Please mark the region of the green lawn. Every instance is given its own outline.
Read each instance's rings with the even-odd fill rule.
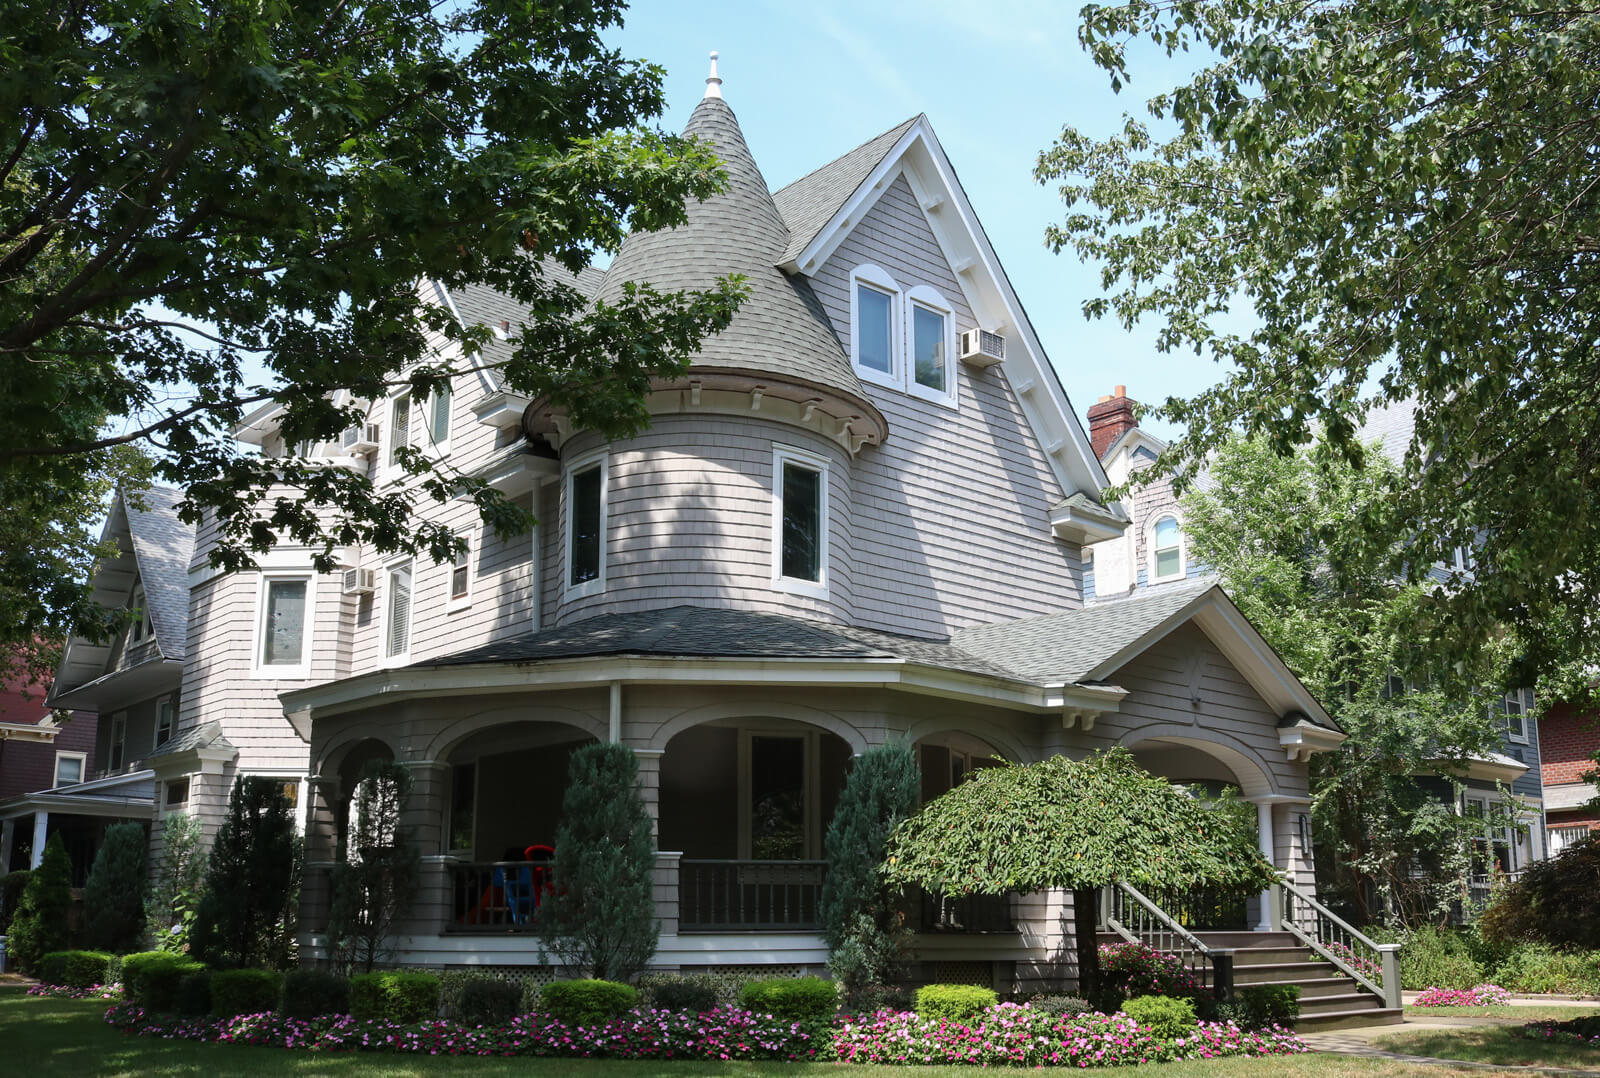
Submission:
[[[1508,1065],[1592,1069],[1600,1074],[1600,1048],[1524,1039],[1516,1035],[1513,1026],[1415,1031],[1375,1039],[1374,1045],[1385,1050],[1417,1055]]]
[[[1600,1012],[1600,1003],[1586,1006],[1530,1005],[1516,1005],[1481,1007],[1437,1007],[1421,1008],[1409,1006],[1404,1008],[1406,1017],[1426,1019],[1432,1018],[1505,1019],[1527,1022],[1542,1020],[1565,1021]]]
[[[3,1071],[32,1078],[42,1075],[81,1075],[102,1078],[154,1075],[326,1075],[350,1078],[369,1076],[498,1075],[628,1078],[723,1076],[730,1078],[886,1078],[906,1075],[906,1069],[825,1064],[778,1064],[652,1063],[550,1059],[425,1058],[372,1054],[320,1054],[265,1048],[173,1042],[122,1035],[103,1024],[104,1002],[28,998],[20,988],[0,986],[0,1041],[7,1064]],[[1317,1078],[1355,1077],[1393,1078],[1482,1078],[1487,1072],[1404,1065],[1378,1060],[1317,1055],[1142,1066],[1114,1071],[1116,1078],[1280,1078],[1287,1074]],[[997,1068],[928,1067],[915,1069],[916,1078],[975,1078],[979,1074],[1036,1075],[1040,1072]]]

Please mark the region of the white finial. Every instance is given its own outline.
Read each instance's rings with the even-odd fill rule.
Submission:
[[[715,98],[720,99],[722,95],[720,88],[722,81],[718,74],[717,66],[718,52],[713,50],[710,54],[710,71],[706,82],[707,88],[704,94],[704,98]]]

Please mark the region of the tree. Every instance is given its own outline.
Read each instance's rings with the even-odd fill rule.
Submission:
[[[367,763],[356,791],[356,803],[344,859],[334,868],[329,936],[339,964],[368,972],[386,955],[392,929],[411,901],[417,888],[420,853],[403,821],[414,780],[406,766],[389,760],[372,760]]]
[[[643,969],[655,952],[660,931],[650,888],[654,858],[650,820],[635,786],[639,764],[631,749],[617,743],[592,743],[572,753],[552,865],[553,886],[538,908],[538,925],[545,945],[566,965],[599,979],[624,980]]]
[[[1600,835],[1592,833],[1587,839],[1572,844],[1555,857],[1530,864],[1521,876],[1504,887],[1481,917],[1478,926],[1484,937],[1503,946],[1533,940],[1558,947],[1593,951],[1600,948]]]
[[[872,749],[855,758],[825,836],[824,848],[828,869],[817,907],[830,954],[829,967],[852,996],[869,986],[891,983],[911,938],[895,891],[886,885],[880,871],[890,834],[916,809],[921,777],[912,748],[903,742]]]
[[[1321,429],[1354,461],[1367,456],[1353,437],[1372,400],[1415,403],[1416,428],[1389,514],[1356,522],[1397,550],[1391,570],[1414,584],[1457,547],[1477,548],[1479,563],[1494,570],[1434,596],[1452,615],[1442,626],[1457,642],[1493,637],[1509,624],[1525,638],[1530,668],[1561,660],[1572,644],[1564,623],[1592,655],[1600,624],[1585,616],[1600,596],[1600,462],[1591,433],[1600,423],[1600,357],[1594,328],[1600,312],[1600,194],[1593,186],[1592,116],[1600,86],[1600,10],[1587,4],[1553,6],[1526,0],[1326,0],[1290,6],[1261,0],[1134,1],[1084,7],[1079,39],[1118,90],[1130,79],[1138,45],[1198,57],[1193,78],[1148,98],[1152,125],[1127,116],[1117,134],[1100,140],[1069,127],[1038,160],[1036,178],[1058,185],[1069,212],[1046,242],[1101,264],[1105,293],[1084,302],[1087,316],[1154,322],[1161,350],[1191,349],[1224,365],[1222,382],[1188,400],[1168,399],[1157,412],[1187,429],[1164,462],[1183,478],[1234,430],[1263,437],[1284,454]]]
[[[318,569],[331,570],[337,546],[451,556],[459,544],[441,524],[411,517],[419,503],[466,496],[502,531],[525,529],[527,515],[485,484],[416,449],[398,454],[415,483],[380,492],[362,475],[294,455],[273,460],[240,452],[230,433],[247,410],[274,403],[286,445],[330,441],[365,416],[364,405],[406,385],[419,401],[458,375],[496,365],[509,389],[568,408],[574,422],[616,437],[642,427],[650,378],[680,373],[705,336],[726,326],[741,292],[732,278],[704,294],[631,289],[614,303],[589,305],[569,282],[596,252],[615,252],[626,232],[681,223],[686,199],[707,197],[723,179],[707,147],[643,127],[662,111],[661,69],[622,57],[602,39],[621,20],[622,0],[501,3],[184,0],[160,4],[89,0],[72,6],[11,5],[0,34],[0,240],[0,495],[23,521],[42,511],[56,542],[4,543],[8,580],[82,581],[71,507],[103,485],[118,445],[149,449],[158,478],[188,491],[181,517],[217,525],[214,565],[237,569],[282,538],[313,547]],[[511,341],[498,346],[489,327],[458,325],[447,302],[422,280],[450,288],[483,283],[506,294]],[[79,609],[78,597],[49,593],[23,622],[0,618],[5,633],[25,642]],[[72,500],[64,510],[53,501],[63,476]]]
[[[132,821],[108,827],[87,878],[84,893],[85,939],[89,947],[119,954],[137,950],[145,933],[146,857],[148,838],[144,825]]]
[[[69,916],[71,904],[71,865],[59,832],[50,837],[38,867],[31,872],[6,937],[7,952],[25,972],[36,972],[39,960],[45,954],[66,948],[70,939]]]
[[[1349,736],[1337,751],[1315,757],[1311,773],[1320,891],[1337,898],[1360,924],[1395,916],[1411,925],[1444,920],[1459,894],[1475,844],[1493,823],[1455,812],[1460,782],[1470,758],[1497,750],[1504,721],[1498,692],[1484,692],[1509,677],[1517,650],[1515,638],[1504,636],[1469,647],[1442,647],[1451,610],[1435,600],[1431,586],[1392,577],[1396,551],[1380,540],[1402,475],[1381,452],[1372,452],[1360,468],[1325,440],[1285,457],[1263,439],[1235,438],[1223,444],[1209,462],[1207,483],[1184,496],[1184,525],[1192,557],[1217,572],[1234,601]],[[1418,782],[1418,774],[1439,774],[1434,783]],[[1377,520],[1373,529],[1353,525]]]
[[[947,895],[1025,893],[1061,888],[1072,890],[1080,995],[1093,999],[1101,987],[1096,932],[1098,889],[1120,881],[1157,891],[1183,890],[1205,883],[1243,890],[1263,890],[1276,876],[1257,849],[1253,831],[1236,812],[1215,812],[1182,789],[1142,771],[1126,749],[1116,748],[1076,761],[1058,755],[1030,765],[1008,765],[982,769],[902,823],[891,838],[883,870],[888,885],[915,885]]]
[[[180,952],[186,951],[199,905],[206,862],[201,852],[202,826],[198,819],[183,813],[169,813],[162,824],[161,854],[146,906],[146,920],[155,948]]]
[[[191,952],[208,965],[223,968],[280,967],[285,964],[298,890],[300,847],[292,812],[279,780],[252,776],[237,778],[230,794],[228,813],[212,846],[191,940]]]

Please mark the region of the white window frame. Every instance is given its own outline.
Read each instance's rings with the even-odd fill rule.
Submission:
[[[456,569],[462,566],[454,559],[443,564],[446,570],[444,586],[447,610],[452,612],[465,609],[471,606],[474,592],[474,575],[472,563],[474,555],[482,556],[479,547],[480,529],[470,527],[456,530],[456,536],[466,539],[468,545],[465,555],[466,591],[459,597],[454,594],[454,577]]]
[[[405,445],[413,446],[417,443],[415,425],[417,411],[411,389],[406,386],[388,395],[382,421],[382,443],[380,447],[380,458],[382,466],[382,474],[387,482],[400,482],[408,476],[402,465],[394,459],[394,452],[398,444],[395,439],[395,415],[403,399],[407,410],[406,437]]]
[[[416,561],[410,557],[403,557],[388,562],[382,566],[378,647],[380,666],[387,667],[409,664],[416,634],[417,594],[418,583]],[[405,651],[390,655],[388,650],[389,626],[391,615],[390,604],[393,572],[408,566],[412,575],[408,609],[408,625]]]
[[[85,752],[62,751],[58,750],[55,754],[52,788],[57,788],[63,785],[61,778],[61,765],[64,760],[76,760],[79,765],[79,776],[75,784],[81,783],[88,780],[87,756]]]
[[[575,457],[563,474],[562,534],[563,552],[561,569],[564,599],[570,600],[603,592],[606,588],[609,536],[609,454],[606,449],[600,449]],[[600,479],[599,502],[599,542],[597,574],[594,579],[576,584],[572,583],[573,554],[572,545],[574,528],[573,501],[573,482],[577,474],[588,470],[596,464],[599,468]]]
[[[445,384],[444,394],[448,399],[444,436],[436,439],[433,427],[434,410],[439,393],[428,394],[419,410],[425,439],[424,448],[433,455],[442,457],[449,454],[454,427],[454,412],[455,404],[453,386],[448,380]],[[413,436],[413,445],[417,441]]]
[[[829,599],[830,568],[829,564],[830,500],[830,463],[825,457],[794,447],[775,443],[773,451],[771,517],[771,578],[773,586],[779,590],[820,599]],[[784,576],[782,571],[783,487],[783,472],[785,463],[798,465],[819,472],[819,575],[816,581]]]
[[[1147,579],[1150,584],[1185,579],[1187,571],[1186,544],[1184,540],[1182,520],[1176,513],[1164,512],[1151,524],[1147,542]],[[1158,549],[1156,545],[1156,532],[1160,524],[1170,518],[1178,528],[1178,569],[1174,574],[1158,575]]]
[[[1507,736],[1511,742],[1527,746],[1530,742],[1530,716],[1536,699],[1533,688],[1522,688],[1503,695],[1500,705]],[[1513,726],[1508,706],[1512,698],[1516,698],[1521,710],[1519,715],[1521,730],[1519,734]]]
[[[155,720],[152,733],[152,749],[158,748],[175,737],[178,711],[178,702],[175,695],[157,698]],[[161,723],[163,707],[169,709],[171,722],[166,740],[161,739]]]
[[[858,376],[866,381],[891,388],[904,390],[904,340],[902,290],[891,275],[876,265],[864,264],[854,268],[850,275],[850,352],[852,365]],[[889,300],[889,324],[890,332],[889,353],[890,371],[883,372],[861,363],[861,339],[858,297],[858,288],[861,284],[886,294]]]
[[[905,292],[903,307],[903,370],[905,391],[912,396],[952,408],[958,408],[957,387],[958,382],[955,321],[954,308],[937,289],[924,285],[917,285]],[[925,386],[915,379],[915,311],[919,306],[942,317],[944,325],[944,339],[946,389],[940,390]]]
[[[285,571],[269,570],[258,574],[255,623],[252,645],[251,677],[256,679],[271,680],[308,680],[311,676],[312,647],[315,635],[317,575],[309,570]],[[300,580],[306,582],[306,604],[300,663],[293,665],[267,665],[262,662],[265,641],[268,591],[271,582],[276,580]]]

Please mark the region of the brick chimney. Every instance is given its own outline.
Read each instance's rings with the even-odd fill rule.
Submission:
[[[1097,457],[1102,458],[1111,445],[1126,431],[1138,427],[1134,415],[1135,401],[1127,397],[1125,385],[1116,385],[1112,395],[1102,396],[1099,401],[1088,409],[1091,444]]]

